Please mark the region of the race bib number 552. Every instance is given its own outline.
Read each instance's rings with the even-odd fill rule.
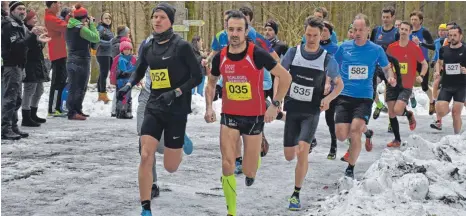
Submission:
[[[231,100],[239,101],[252,100],[251,87],[250,83],[246,82],[242,83],[238,82],[226,82],[226,88],[227,98]]]
[[[290,97],[296,100],[310,102],[312,101],[314,87],[310,87],[302,85],[297,84],[293,82],[291,85],[290,92]]]
[[[367,79],[368,77],[368,66],[349,66],[349,79],[352,80],[360,80]]]
[[[152,89],[156,89],[169,88],[171,87],[170,80],[168,72],[168,69],[157,69],[155,70],[150,70],[150,75],[152,83]]]
[[[447,75],[456,75],[461,74],[461,68],[460,64],[447,64],[445,65],[446,69],[445,70]]]

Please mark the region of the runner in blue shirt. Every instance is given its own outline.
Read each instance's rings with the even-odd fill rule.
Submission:
[[[388,83],[392,86],[396,86],[396,80],[393,76],[393,73],[386,55],[383,48],[369,41],[368,38],[370,23],[366,15],[358,14],[353,21],[353,26],[355,38],[354,40],[343,43],[338,50],[334,57],[340,66],[341,77],[344,83],[344,87],[338,99],[335,118],[337,138],[341,141],[351,138],[348,165],[344,175],[354,179],[354,167],[361,150],[361,134],[367,132],[366,122],[368,121],[371,114],[373,93],[373,79],[376,66],[380,65],[387,77]]]

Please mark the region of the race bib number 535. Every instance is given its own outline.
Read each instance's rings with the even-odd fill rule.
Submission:
[[[446,65],[446,70],[445,70],[447,75],[456,75],[461,74],[461,68],[460,64],[446,64],[445,67]]]
[[[238,82],[226,82],[226,86],[227,98],[231,100],[239,101],[252,100],[251,87],[250,83],[246,82],[242,83]]]
[[[171,87],[170,80],[168,72],[168,69],[157,69],[155,70],[150,70],[150,75],[152,83],[152,89],[156,89],[169,88]]]
[[[360,80],[367,79],[368,77],[368,66],[349,66],[349,79],[352,80]]]
[[[290,92],[290,97],[297,100],[302,101],[311,102],[312,100],[314,87],[310,87],[302,85],[297,84],[293,82],[291,85]]]

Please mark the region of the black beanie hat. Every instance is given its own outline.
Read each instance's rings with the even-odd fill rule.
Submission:
[[[24,3],[20,1],[11,1],[9,4],[10,12],[14,10],[17,6],[22,5],[24,5]]]
[[[152,15],[154,14],[156,10],[163,10],[167,15],[172,25],[173,25],[175,17],[176,9],[171,5],[167,3],[159,3],[152,11]]]
[[[270,20],[265,24],[265,27],[270,27],[274,30],[275,34],[278,34],[278,25],[274,22],[276,21]]]

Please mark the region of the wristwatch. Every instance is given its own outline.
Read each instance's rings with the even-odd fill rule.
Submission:
[[[272,101],[272,105],[274,105],[276,107],[280,107],[281,103],[281,102],[277,100],[273,100],[275,101]]]

